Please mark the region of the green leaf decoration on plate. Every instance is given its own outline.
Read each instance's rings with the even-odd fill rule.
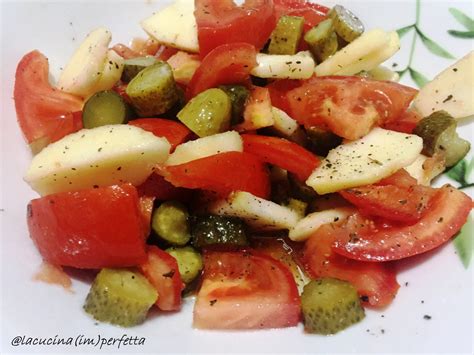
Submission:
[[[434,54],[447,59],[455,59],[455,57],[446,50],[436,43],[436,42],[429,38],[417,28],[417,32],[426,48],[431,52]]]
[[[470,17],[458,9],[454,8],[449,8],[449,11],[458,22],[462,25],[469,31],[474,31],[474,20]]]
[[[470,39],[474,38],[474,31],[462,31],[452,30],[448,30],[448,33],[455,37],[462,38],[466,38]]]
[[[460,161],[454,166],[446,172],[446,175],[461,185],[457,189],[463,189],[474,186],[474,183],[471,182],[473,170],[474,170],[474,158],[471,158],[469,163],[464,159]]]
[[[453,242],[458,255],[466,269],[469,267],[473,252],[473,224],[471,215],[469,215],[466,223],[454,239]]]
[[[414,25],[411,25],[404,27],[396,30],[397,34],[398,34],[399,38],[401,38],[413,28],[414,28]]]
[[[427,84],[430,80],[427,78],[422,74],[412,68],[409,68],[409,72],[411,77],[418,87],[421,88]]]

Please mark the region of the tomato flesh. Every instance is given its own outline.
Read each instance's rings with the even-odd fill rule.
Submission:
[[[248,153],[232,152],[227,152],[195,160],[180,165],[161,167],[161,173],[167,181],[177,187],[183,187],[191,189],[202,189],[217,192],[221,197],[226,197],[233,191],[245,191],[253,194],[259,197],[268,198],[270,191],[270,185],[268,171],[263,163],[256,157]]]
[[[358,77],[332,76],[314,77],[301,83],[301,86],[287,92],[286,100],[289,107],[289,115],[307,127],[317,126],[324,129],[329,130],[341,137],[351,140],[357,139],[367,134],[372,127],[381,125],[385,122],[391,122],[405,112],[418,90],[416,90],[396,83],[371,80]]]
[[[184,285],[181,278],[176,260],[169,254],[155,246],[148,246],[147,251],[147,261],[140,265],[140,269],[157,291],[159,296],[156,302],[156,304],[160,310],[167,311],[178,311],[181,307],[181,293],[184,288]]]
[[[306,181],[312,172],[320,163],[319,159],[312,153],[297,144],[282,138],[273,137],[249,134],[244,134],[242,137],[244,144],[244,151],[255,155],[265,162],[275,165],[296,174],[301,181]]]
[[[166,181],[164,177],[155,172],[148,177],[146,181],[137,187],[138,192],[140,196],[151,197],[158,200],[162,201],[171,200],[178,200],[184,202],[190,199],[191,191],[184,188],[177,187],[173,186],[170,182]]]
[[[200,53],[203,57],[215,48],[223,44],[241,42],[248,43],[254,46],[259,50],[264,46],[275,26],[274,6],[272,0],[246,0],[242,6],[238,6],[231,0],[195,0],[195,14],[198,30],[198,36]]]
[[[28,226],[30,235],[44,259],[53,264],[81,268],[125,267],[138,265],[146,259],[144,221],[136,188],[129,184],[111,186],[72,192],[59,193],[32,200],[28,207]]]
[[[232,43],[230,44],[224,44],[217,47],[207,54],[194,74],[189,84],[187,92],[188,98],[192,98],[201,92],[220,85],[231,84],[237,84],[246,83],[249,79],[252,68],[256,66],[256,57],[257,51],[253,45],[246,43]]]
[[[141,119],[136,119],[129,122],[128,124],[141,128],[152,133],[158,137],[162,137],[166,138],[171,145],[171,153],[176,147],[176,146],[187,141],[192,135],[192,133],[187,127],[180,123],[166,119],[154,118],[145,118]]]
[[[202,284],[197,296],[194,311],[194,327],[204,329],[256,329],[289,327],[297,325],[300,319],[300,301],[297,288],[291,273],[281,262],[252,250],[234,252],[206,252],[204,256],[204,271]]]
[[[393,265],[386,263],[374,263],[352,260],[337,254],[332,249],[335,238],[334,230],[340,227],[331,224],[322,226],[306,241],[302,259],[305,269],[312,278],[331,277],[351,282],[357,290],[364,304],[378,308],[384,307],[391,303],[395,296],[399,287],[396,278],[396,273]]]
[[[24,56],[18,64],[15,76],[14,95],[15,106],[18,122],[23,133],[28,143],[42,142],[40,148],[82,128],[82,122],[75,112],[81,111],[83,104],[83,99],[73,95],[52,87],[49,82],[49,66],[47,58],[38,51],[32,51]]]
[[[431,207],[415,225],[396,225],[390,228],[381,228],[369,220],[368,221],[361,216],[353,216],[354,221],[348,223],[344,226],[334,231],[336,242],[334,246],[334,251],[341,255],[358,260],[377,262],[401,259],[429,251],[445,243],[459,231],[466,221],[472,206],[472,201],[470,197],[453,187],[448,185],[436,190],[431,202]]]

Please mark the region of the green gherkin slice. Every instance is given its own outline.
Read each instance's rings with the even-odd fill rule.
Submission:
[[[333,20],[328,18],[317,25],[311,29],[305,34],[304,39],[310,47],[312,46],[316,46],[322,43],[328,39],[334,31],[333,24]]]
[[[125,327],[134,326],[143,323],[150,308],[156,301],[158,297],[157,291],[148,281],[144,276],[139,273],[131,271],[127,269],[102,269],[96,277],[87,296],[83,309],[97,320]]]
[[[182,281],[187,284],[191,283],[199,274],[203,267],[203,263],[201,254],[196,250],[190,246],[184,247],[173,247],[165,250],[176,259],[181,277]]]
[[[231,125],[236,125],[243,122],[244,118],[243,119],[243,114],[247,100],[250,94],[249,90],[245,87],[240,85],[222,85],[218,87],[226,92],[225,93],[229,96],[232,106]]]
[[[468,153],[470,149],[470,143],[459,136],[456,131],[457,125],[457,121],[445,111],[438,111],[433,113],[429,116],[422,119],[417,125],[413,133],[423,138],[423,154],[430,156],[432,156],[436,153],[441,153],[445,158],[445,163],[448,168],[454,165]]]
[[[268,54],[291,55],[296,53],[303,33],[304,19],[303,17],[291,16],[285,16],[280,17],[275,28],[272,33],[270,39],[270,43],[268,49]]]
[[[152,228],[157,235],[170,244],[180,246],[187,244],[191,237],[189,224],[188,221],[189,214],[185,206],[179,202],[175,201],[168,201],[163,203],[153,212],[152,219]]]
[[[171,68],[166,62],[160,61],[140,71],[131,81],[126,88],[126,92],[130,99],[134,108],[141,117],[150,117],[162,114],[172,108],[179,98],[178,92]]]
[[[208,136],[226,131],[230,126],[232,105],[229,97],[222,89],[212,88],[201,93],[189,101],[183,109],[177,115],[178,119],[196,134],[200,137]]]
[[[101,91],[96,93],[87,100],[84,106],[82,116],[83,126],[88,129],[111,124],[126,124],[132,115],[132,111],[128,104],[122,99],[122,97],[112,90],[107,90],[105,91]]]
[[[124,67],[121,78],[122,81],[127,83],[131,81],[139,72],[148,67],[156,63],[157,63],[157,58],[150,56],[142,57],[127,59],[124,62]]]
[[[249,245],[246,232],[246,227],[244,222],[238,218],[213,215],[207,215],[205,216],[197,216],[192,226],[192,243],[197,248],[203,248],[212,246],[227,247],[236,247]]]
[[[334,21],[334,28],[337,33],[341,38],[347,42],[351,42],[360,36],[364,31],[364,26],[358,17],[349,10],[344,7],[340,5],[335,5],[327,15]]]
[[[356,290],[349,282],[331,278],[320,278],[322,279],[313,280],[304,287],[301,297],[301,304],[304,321],[305,329],[308,333],[326,334],[334,334],[360,321],[365,317],[365,313]]]

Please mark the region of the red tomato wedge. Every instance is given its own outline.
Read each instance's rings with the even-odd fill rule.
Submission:
[[[272,0],[246,0],[242,6],[237,6],[233,0],[195,0],[195,14],[198,30],[198,36],[200,52],[201,56],[204,57],[215,48],[223,44],[243,42],[248,43],[254,46],[259,50],[264,46],[274,28],[275,24],[274,8]]]
[[[194,308],[194,327],[202,329],[256,329],[289,327],[297,325],[300,319],[300,301],[296,284],[290,271],[280,262],[266,255],[253,251],[239,251],[237,252],[206,252],[204,256],[204,271],[202,284],[197,296]]]
[[[167,311],[176,311],[180,309],[182,300],[181,293],[184,288],[184,285],[181,278],[176,260],[169,254],[155,246],[148,246],[147,251],[147,261],[140,265],[140,269],[145,276],[156,289],[159,295],[156,304],[160,310]]]
[[[44,259],[52,264],[80,268],[125,267],[138,265],[146,259],[145,244],[145,234],[140,203],[136,189],[130,184],[112,186],[71,192],[58,193],[32,200],[28,207],[28,224],[30,235]]]
[[[392,176],[382,180],[374,185],[364,186],[352,188],[339,193],[347,200],[358,207],[359,211],[365,215],[381,217],[391,221],[395,221],[412,224],[417,222],[431,206],[431,202],[436,190],[429,187],[418,185],[416,180],[409,175],[406,171],[402,169]]]
[[[272,164],[296,174],[301,181],[305,181],[320,162],[317,156],[297,144],[282,138],[248,134],[244,134],[242,137],[244,144],[244,151],[255,155],[265,162]]]
[[[18,64],[15,76],[14,99],[18,122],[28,144],[36,144],[35,150],[39,150],[48,144],[58,140],[66,135],[82,128],[82,120],[73,113],[82,110],[83,99],[52,87],[48,80],[49,66],[47,58],[36,50],[25,55]]]
[[[395,296],[399,287],[396,278],[396,274],[393,265],[386,263],[372,263],[353,260],[349,259],[337,254],[332,250],[332,246],[335,240],[334,229],[339,227],[335,225],[331,224],[320,227],[313,236],[306,241],[302,259],[305,269],[312,278],[327,277],[332,277],[351,282],[357,290],[363,302],[367,305],[379,308],[384,307],[391,303]]]
[[[416,127],[418,123],[422,118],[419,114],[412,110],[407,110],[394,120],[386,122],[382,126],[383,128],[399,132],[411,134]]]
[[[235,84],[246,83],[249,79],[252,68],[256,66],[256,57],[257,51],[253,45],[246,43],[233,43],[229,44],[223,44],[209,52],[203,59],[201,64],[194,74],[188,86],[187,93],[188,98],[192,98],[201,92],[211,88],[226,84]]]
[[[304,32],[309,30],[318,24],[326,18],[329,11],[329,8],[318,4],[309,2],[305,0],[274,0],[275,11],[277,20],[283,15],[296,16],[303,17],[305,21],[304,24]]]
[[[129,122],[128,124],[141,128],[152,133],[158,137],[162,137],[166,138],[171,145],[171,153],[176,147],[176,146],[187,141],[192,135],[192,133],[187,127],[180,123],[170,120],[166,119],[154,118],[144,118],[142,119],[136,119]]]
[[[470,197],[453,187],[447,185],[434,191],[436,192],[432,199],[430,208],[416,224],[395,226],[388,228],[380,228],[375,224],[368,222],[361,216],[352,216],[353,220],[334,230],[333,234],[336,240],[334,251],[340,254],[353,259],[376,262],[381,261],[397,260],[429,251],[445,243],[458,232],[465,223],[472,207],[472,201]]]
[[[357,139],[368,133],[372,127],[394,120],[405,112],[418,90],[392,82],[376,81],[358,77],[334,76],[315,77],[303,82],[301,86],[289,91],[286,96],[289,108],[289,115],[307,127],[316,126],[329,130],[342,137],[351,140]]]
[[[154,197],[146,196],[140,196],[139,200],[140,208],[144,230],[144,232],[145,236],[149,236],[151,229],[151,220],[154,202],[155,198]]]
[[[192,189],[201,189],[213,191],[219,193],[222,197],[226,197],[233,191],[245,191],[253,194],[259,197],[268,198],[270,191],[270,185],[268,171],[264,164],[256,157],[248,153],[232,152],[227,152],[191,161],[180,165],[161,167],[161,174],[172,184],[177,187],[184,187]]]
[[[151,197],[155,199],[163,201],[170,200],[177,200],[185,202],[191,197],[191,191],[183,188],[176,187],[167,181],[166,181],[164,177],[154,172],[148,177],[146,181],[137,187],[138,192],[140,196]]]

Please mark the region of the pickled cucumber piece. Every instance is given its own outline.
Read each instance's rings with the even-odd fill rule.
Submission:
[[[172,108],[179,98],[178,92],[171,68],[167,63],[160,61],[141,71],[131,80],[126,89],[127,96],[129,96],[133,106],[139,115],[143,117],[160,115]]]
[[[301,181],[293,174],[289,172],[288,177],[290,191],[291,195],[297,199],[308,203],[315,199],[318,196],[314,189],[309,186],[304,183],[306,182]]]
[[[296,53],[303,31],[304,21],[304,17],[288,16],[281,16],[277,24],[271,35],[268,49],[268,53],[271,54],[292,55]]]
[[[432,156],[436,153],[440,153],[444,155],[446,160],[446,166],[449,167],[454,165],[466,155],[470,149],[470,143],[467,141],[459,137],[456,131],[457,121],[445,111],[438,111],[433,113],[419,122],[414,131],[415,134],[423,138],[423,149],[422,153],[429,156]]]
[[[179,202],[175,201],[168,201],[161,204],[154,212],[152,216],[152,229],[158,236],[170,244],[180,246],[187,244],[191,237],[189,224],[188,221],[188,212],[185,206]]]
[[[226,131],[230,125],[232,106],[231,100],[227,94],[222,89],[212,88],[201,93],[188,102],[186,106],[179,112],[177,116],[179,120],[200,137],[208,136]]]
[[[83,110],[82,119],[84,128],[93,128],[113,124],[123,124],[128,122],[132,115],[132,111],[128,104],[122,99],[122,97],[115,92],[110,90],[100,91],[89,98],[85,104]]]
[[[102,269],[96,277],[87,296],[83,309],[97,320],[125,327],[129,327],[143,323],[150,308],[156,301],[158,297],[157,291],[142,274],[125,269]]]
[[[321,279],[313,280],[304,287],[301,297],[301,304],[305,328],[307,332],[327,335],[336,333],[360,321],[365,317],[365,313],[360,303],[359,297],[355,288],[348,282],[331,278],[323,278]]]
[[[240,85],[223,85],[219,87],[219,88],[225,91],[229,97],[231,101],[232,106],[231,121],[231,125],[236,125],[243,122],[243,114],[246,102],[250,94],[249,90],[245,87]]]
[[[165,250],[176,259],[181,277],[182,281],[187,284],[191,282],[198,276],[201,271],[203,267],[203,263],[201,254],[196,250],[190,246],[185,246],[187,247],[178,248],[174,247]]]
[[[338,38],[336,33],[332,33],[329,38],[320,44],[315,51],[316,58],[317,58],[319,62],[322,62],[337,52],[339,44],[338,43]]]
[[[334,28],[338,35],[347,42],[351,42],[361,35],[364,31],[364,26],[357,16],[350,11],[344,7],[340,5],[335,5],[331,10],[328,15],[334,22]]]
[[[194,217],[196,218],[192,226],[192,242],[195,247],[202,248],[211,246],[234,247],[244,246],[248,244],[245,224],[240,218],[212,215]]]
[[[139,72],[148,67],[156,63],[157,59],[151,56],[147,57],[140,57],[136,58],[126,59],[124,63],[124,67],[121,78],[122,81],[127,83],[131,81]]]
[[[327,156],[330,150],[338,146],[342,143],[342,138],[331,132],[322,129],[317,127],[310,127],[306,129],[306,133],[308,138],[309,144],[308,149],[320,156]]]
[[[333,23],[332,19],[329,18],[321,22],[306,33],[304,37],[305,42],[311,47],[319,45],[330,38],[330,37],[334,32]]]

